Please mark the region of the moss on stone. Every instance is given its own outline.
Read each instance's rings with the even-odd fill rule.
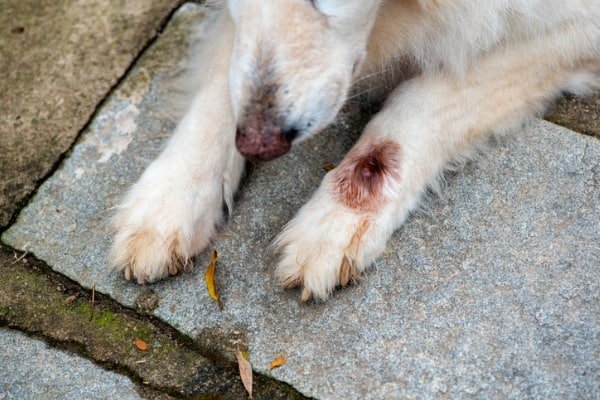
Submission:
[[[237,399],[245,396],[243,387],[239,380],[235,366],[224,359],[217,363],[204,357],[193,342],[167,327],[158,324],[148,317],[139,316],[97,293],[93,307],[90,293],[57,274],[50,273],[45,265],[29,256],[15,263],[15,252],[3,246],[0,250],[0,273],[4,279],[0,289],[0,324],[8,326],[41,336],[48,341],[78,349],[82,355],[121,371],[127,371],[137,382],[145,382],[153,389],[171,394],[201,399]],[[291,388],[266,377],[256,376],[255,399],[294,399],[302,397]],[[149,346],[148,350],[142,352],[133,344],[136,337],[144,340]],[[215,343],[229,335],[225,333],[215,335]],[[221,350],[215,350],[215,354],[220,354]]]

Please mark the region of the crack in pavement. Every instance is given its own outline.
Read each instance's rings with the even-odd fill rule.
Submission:
[[[155,398],[159,395],[166,395],[176,398],[195,398],[199,396],[222,399],[236,399],[245,397],[245,391],[237,373],[237,366],[219,352],[208,349],[156,318],[144,315],[122,306],[106,296],[95,292],[94,314],[92,319],[91,293],[69,279],[53,271],[44,263],[31,256],[18,256],[14,250],[4,246],[0,250],[0,272],[5,279],[0,291],[0,326],[18,330],[30,336],[41,339],[52,346],[91,360],[106,369],[126,375],[139,386],[146,397]],[[254,399],[301,399],[305,398],[289,386],[255,373]],[[145,352],[138,349],[133,342],[140,338],[150,347]],[[224,343],[233,339],[225,336],[211,338],[216,342]],[[240,341],[239,333],[235,340]]]

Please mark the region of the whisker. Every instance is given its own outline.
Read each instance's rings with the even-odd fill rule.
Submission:
[[[390,68],[378,71],[365,75],[361,76],[353,82],[353,86],[354,85],[366,79],[377,76],[377,75],[386,74],[392,72],[397,68],[394,67],[390,67]]]

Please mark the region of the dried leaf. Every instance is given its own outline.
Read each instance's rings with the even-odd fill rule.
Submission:
[[[286,363],[286,357],[282,355],[280,355],[272,361],[271,362],[269,368],[270,369],[278,368]]]
[[[306,303],[311,299],[312,295],[311,290],[306,287],[304,287],[301,293],[301,297],[300,299],[301,303]]]
[[[329,162],[327,162],[323,165],[323,169],[327,172],[328,172],[334,169],[335,167],[335,165]]]
[[[220,309],[223,310],[223,304],[219,296],[216,286],[215,277],[215,273],[217,257],[217,251],[213,250],[211,253],[210,261],[205,273],[205,281],[207,288],[209,294],[212,299],[218,303]]]
[[[75,295],[71,295],[64,299],[63,304],[67,305],[71,303],[76,300],[77,296]]]
[[[95,283],[92,288],[91,305],[91,311],[89,321],[91,322],[93,319],[95,311]]]
[[[249,355],[246,351],[242,352],[239,345],[236,348],[236,357],[238,362],[240,377],[245,388],[249,395],[250,399],[252,399],[252,382],[253,378],[251,365],[249,361]]]
[[[149,345],[143,340],[139,338],[137,338],[134,340],[134,344],[137,349],[141,351],[146,351],[149,349]]]

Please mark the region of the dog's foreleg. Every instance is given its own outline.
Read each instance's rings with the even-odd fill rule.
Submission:
[[[383,109],[367,126],[357,144],[337,167],[327,174],[318,190],[287,226],[276,241],[282,255],[276,272],[285,287],[303,286],[302,299],[326,299],[336,286],[343,286],[358,279],[363,271],[384,249],[386,242],[420,200],[427,187],[433,184],[450,162],[468,154],[474,143],[494,132],[509,130],[543,107],[544,103],[559,91],[584,77],[594,80],[593,71],[600,66],[597,55],[584,51],[579,59],[577,54],[556,54],[550,42],[547,46],[511,48],[489,56],[477,64],[463,77],[439,74],[419,77],[401,86],[391,95]]]
[[[189,259],[207,246],[222,218],[224,201],[230,208],[233,194],[239,182],[244,162],[235,147],[235,124],[229,96],[227,75],[233,36],[232,28],[227,16],[223,15],[212,34],[213,43],[203,56],[199,67],[203,68],[204,79],[190,108],[179,124],[163,152],[147,169],[122,202],[114,219],[116,233],[109,257],[110,264],[123,271],[127,279],[134,278],[140,283],[153,281],[174,274],[188,265]]]

